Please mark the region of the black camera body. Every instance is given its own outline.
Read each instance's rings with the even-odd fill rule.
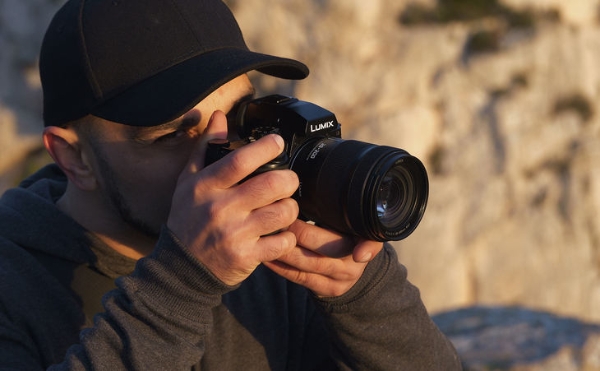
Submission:
[[[341,139],[341,126],[333,113],[315,104],[280,95],[272,95],[242,103],[237,116],[230,129],[242,139],[233,141],[217,140],[209,142],[205,164],[209,165],[231,152],[268,134],[277,133],[285,140],[285,148],[281,155],[260,167],[252,176],[267,171],[282,169],[290,169],[296,172],[300,180],[300,186],[293,198],[298,202],[301,218],[338,231],[376,241],[400,240],[412,233],[419,223],[425,211],[428,195],[428,180],[425,168],[417,158],[398,148],[380,146],[358,141]]]
[[[306,140],[315,137],[326,137],[341,138],[341,126],[332,112],[312,103],[281,95],[272,95],[253,100],[242,105],[239,110],[234,126],[229,128],[230,132],[233,130],[241,140],[233,141],[213,141],[209,143],[206,159],[207,164],[216,161],[235,149],[259,139],[266,135],[275,133],[281,135],[285,142],[285,149],[280,156],[259,168],[253,175],[271,170],[289,168],[289,162],[292,155]]]

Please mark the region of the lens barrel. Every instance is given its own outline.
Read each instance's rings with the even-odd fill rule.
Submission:
[[[421,220],[425,211],[428,198],[428,179],[426,171],[422,163],[402,149],[331,137],[318,137],[307,140],[292,155],[290,166],[299,176],[300,186],[294,197],[298,203],[302,217],[327,227],[343,232],[379,241],[402,240],[413,232]]]

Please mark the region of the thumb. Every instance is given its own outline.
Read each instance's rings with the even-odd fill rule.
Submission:
[[[218,110],[214,111],[203,133],[203,139],[205,143],[212,139],[227,139],[227,118],[224,112]],[[210,137],[207,139],[205,138]]]
[[[383,243],[379,242],[362,239],[359,238],[353,250],[353,260],[358,263],[367,263],[373,259],[383,248]]]
[[[212,114],[200,140],[196,144],[191,156],[189,166],[191,171],[195,172],[203,168],[205,163],[207,149],[209,141],[216,139],[222,139],[226,140],[228,135],[227,128],[227,119],[225,114],[222,111],[218,110]]]

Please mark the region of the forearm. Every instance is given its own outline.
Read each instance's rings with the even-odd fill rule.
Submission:
[[[133,274],[117,281],[118,288],[106,295],[103,301],[106,312],[95,317],[94,327],[82,331],[79,344],[71,347],[63,363],[51,369],[58,370],[65,369],[74,370],[92,369],[99,365],[115,370],[143,370],[154,369],[187,370],[201,359],[204,351],[204,340],[212,328],[212,308],[220,303],[222,294],[232,289],[216,279],[178,244],[172,235],[164,228],[155,250],[150,256],[139,261]]]
[[[340,368],[350,370],[387,370],[391,369],[412,370],[460,370],[461,366],[453,346],[432,322],[420,298],[418,289],[408,282],[406,270],[398,261],[394,249],[387,245],[382,252],[368,265],[363,277],[350,291],[341,297],[320,299],[318,301],[326,318],[333,341],[333,351]]]

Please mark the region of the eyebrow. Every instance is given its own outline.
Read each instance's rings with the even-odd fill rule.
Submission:
[[[126,135],[128,140],[131,141],[138,142],[146,140],[146,136],[150,135],[155,132],[164,131],[174,130],[181,127],[183,119],[182,118],[178,118],[174,120],[166,123],[148,127],[128,126],[126,129]]]

